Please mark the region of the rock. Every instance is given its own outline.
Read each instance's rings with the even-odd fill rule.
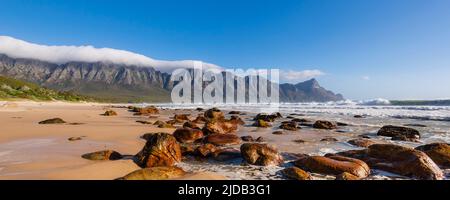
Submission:
[[[353,139],[348,141],[347,143],[351,144],[352,145],[360,147],[364,147],[366,148],[374,144],[375,144],[377,143],[368,139],[360,138],[357,139]]]
[[[195,155],[195,152],[197,147],[192,144],[180,144],[180,146],[181,152],[183,156],[190,155]]]
[[[166,124],[166,123],[160,120],[157,121],[152,124],[158,126],[162,125]]]
[[[216,146],[212,144],[208,143],[209,144],[204,144],[198,147],[195,151],[196,152],[195,154],[203,157],[207,157],[211,155],[213,153],[218,150]]]
[[[163,166],[172,166],[177,163],[181,161],[181,151],[180,146],[177,141],[175,137],[169,134],[165,133],[156,133],[148,136],[147,141],[143,149],[135,156],[135,160],[137,164],[143,168]]]
[[[90,160],[118,160],[123,158],[123,156],[119,153],[115,151],[111,150],[103,150],[105,151],[101,151],[90,153],[84,154],[83,153],[82,158]]]
[[[263,128],[267,128],[273,126],[268,122],[260,119],[256,121],[253,125],[253,126]]]
[[[444,168],[450,168],[450,147],[448,144],[444,143],[434,143],[430,144],[424,145],[417,147],[416,148],[416,149],[425,153],[438,165]]]
[[[196,108],[196,111],[204,111],[204,108]]]
[[[360,180],[360,178],[350,173],[344,172],[344,173],[337,175],[335,180]]]
[[[133,107],[132,112],[135,112],[135,115],[146,115],[155,114],[159,114],[159,110],[154,106],[150,106],[142,108],[137,107]]]
[[[178,142],[183,143],[192,143],[200,139],[204,136],[202,131],[197,129],[187,128],[180,128],[174,131],[173,135],[177,140]]]
[[[390,126],[385,126],[380,129],[377,134],[377,135],[381,136],[392,137],[392,141],[393,140],[412,141],[415,142],[419,140],[421,136],[420,135],[419,131],[418,131],[414,129],[405,127],[394,126],[388,125]]]
[[[207,122],[207,119],[203,116],[196,116],[198,117],[191,122],[198,124]]]
[[[305,122],[303,123],[298,124],[301,126],[308,127],[313,127],[314,125],[314,123]]]
[[[307,119],[301,118],[303,119],[295,118],[290,121],[301,123],[308,123],[312,121]]]
[[[66,123],[65,121],[60,118],[52,118],[54,119],[49,119],[39,122],[39,124],[62,124]]]
[[[321,142],[337,142],[339,141],[335,138],[331,137],[326,137],[322,139],[321,138]]]
[[[259,137],[254,141],[257,142],[265,142],[265,139],[264,138],[260,136],[261,137]]]
[[[239,150],[235,149],[225,148],[227,149],[219,149],[212,153],[212,158],[217,161],[227,161],[239,158],[241,158],[241,154]]]
[[[277,119],[283,118],[282,117],[280,113],[275,113],[270,115],[261,113],[259,114],[257,114],[254,119],[255,121],[262,120],[268,122],[273,122]]]
[[[173,125],[185,122],[181,120],[172,119],[174,120],[169,120],[164,123],[168,124]]]
[[[211,120],[223,120],[224,118],[224,113],[220,110],[217,108],[213,108],[208,110],[204,113],[204,117]]]
[[[291,122],[286,122],[281,124],[279,128],[282,129],[292,131],[296,131],[300,128],[298,127],[296,122],[290,121]]]
[[[336,125],[339,126],[349,126],[349,124],[341,122],[336,122]]]
[[[363,150],[352,150],[338,153],[338,155],[346,156],[360,159],[366,162],[371,168],[378,169],[393,173],[418,179],[433,180],[441,180],[444,176],[442,171],[428,155],[423,152],[414,149],[392,144],[374,144]]]
[[[82,140],[82,137],[72,137],[68,138],[68,141],[75,141]]]
[[[278,135],[282,135],[285,134],[281,131],[275,131],[271,134]]]
[[[249,142],[253,142],[254,140],[255,139],[251,136],[242,136],[241,139],[242,141]]]
[[[205,135],[212,134],[223,134],[234,133],[238,128],[237,124],[234,123],[227,120],[211,120],[206,123],[203,129],[203,131]]]
[[[284,169],[281,172],[283,175],[291,179],[298,180],[312,180],[312,178],[309,173],[297,167],[292,167]]]
[[[360,115],[354,115],[354,118],[366,118],[364,116]]]
[[[178,178],[185,175],[186,173],[185,171],[178,167],[154,167],[150,168],[146,168],[134,171],[127,175],[121,178],[118,179],[120,180],[162,180],[169,179]]]
[[[241,154],[245,161],[250,164],[255,165],[265,166],[274,165],[279,165],[283,163],[283,159],[282,157],[275,148],[266,144],[250,143],[244,143],[240,148]]]
[[[233,134],[210,134],[204,138],[204,143],[209,143],[220,146],[227,145],[234,145],[239,144],[241,143],[241,139],[237,136]]]
[[[176,128],[174,125],[166,123],[165,123],[158,125],[158,128],[170,128],[171,129]]]
[[[147,121],[146,121],[139,120],[135,122],[137,123],[149,125],[152,124],[151,122]]]
[[[231,111],[227,114],[236,115],[238,115],[242,113],[239,111]]]
[[[106,110],[104,114],[101,115],[106,116],[117,116],[118,115],[115,111],[111,110],[107,110],[107,112]]]
[[[191,115],[189,114],[175,114],[173,118],[174,120],[181,121],[190,121],[189,116]]]
[[[370,173],[370,169],[368,165],[364,162],[357,159],[340,156],[330,155],[332,156],[308,156],[295,161],[294,165],[304,170],[315,173],[331,175],[338,175],[345,172],[349,173],[360,178],[366,178]]]
[[[189,121],[188,121],[183,124],[183,128],[199,129],[201,129],[196,123]]]
[[[238,116],[233,116],[235,115],[231,116],[230,121],[236,124],[241,125],[245,125],[245,123],[243,119]]]
[[[421,124],[406,124],[403,126],[414,127],[422,127],[423,128],[428,126]]]
[[[327,121],[326,121],[319,120],[314,123],[313,127],[317,129],[328,129],[326,130],[336,129],[337,127],[334,123]]]
[[[307,142],[301,139],[296,139],[298,140],[293,140],[293,142],[302,144],[303,143]]]

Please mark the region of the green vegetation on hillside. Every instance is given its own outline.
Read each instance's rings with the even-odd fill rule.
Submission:
[[[77,95],[70,92],[60,92],[44,88],[32,83],[27,82],[18,80],[11,78],[0,76],[0,99],[24,99],[38,101],[49,101],[53,100],[70,101],[95,101],[93,98]]]

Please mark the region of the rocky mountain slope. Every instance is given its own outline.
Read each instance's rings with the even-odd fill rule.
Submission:
[[[174,84],[170,80],[170,74],[160,72],[150,67],[129,66],[117,64],[98,62],[93,63],[77,62],[71,62],[60,65],[42,61],[30,59],[15,59],[0,53],[0,75],[31,82],[42,86],[60,91],[73,91],[85,95],[93,96],[98,98],[115,102],[170,102],[170,91]],[[283,102],[306,102],[315,101],[319,102],[343,100],[342,95],[336,95],[332,92],[326,90],[319,85],[315,79],[294,85],[290,84],[280,84],[280,100]]]

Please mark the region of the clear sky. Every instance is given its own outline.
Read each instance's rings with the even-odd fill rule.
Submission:
[[[61,0],[2,0],[0,8],[0,35],[5,35],[35,43],[53,45],[92,45],[98,47],[108,47],[136,52],[153,58],[167,60],[196,59],[226,67],[253,68],[265,68],[269,67],[295,71],[310,70],[319,70],[325,74],[317,78],[322,85],[351,99],[385,98],[390,99],[425,99],[450,98],[450,0],[309,0],[275,1],[253,0],[244,1],[232,0],[191,0],[187,1],[175,0],[148,1],[80,0],[73,1]]]

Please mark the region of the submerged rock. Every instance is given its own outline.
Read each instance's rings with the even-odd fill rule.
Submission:
[[[105,150],[103,151],[99,151],[91,153],[83,154],[81,157],[85,159],[92,160],[118,160],[123,158],[123,156],[119,153],[115,151],[111,150]]]
[[[371,168],[378,169],[397,174],[418,179],[431,180],[441,180],[444,176],[442,171],[428,155],[418,150],[397,145],[391,144],[374,144],[363,150],[354,150],[337,153],[339,155],[356,158],[365,161]]]
[[[346,172],[360,178],[366,178],[370,173],[370,169],[368,165],[364,161],[348,157],[331,155],[325,156],[306,156],[294,162],[295,166],[307,171],[315,173],[331,175],[338,175]]]
[[[135,160],[138,165],[144,168],[150,167],[165,166],[172,166],[177,163],[181,161],[181,149],[175,137],[169,134],[165,133],[156,133],[154,134],[148,135],[146,144],[142,150],[135,156]]]
[[[296,122],[290,121],[289,122],[285,122],[281,124],[279,128],[282,129],[292,131],[297,131],[299,128]]]
[[[376,135],[390,137],[394,140],[410,141],[417,142],[420,138],[421,137],[419,131],[416,130],[411,128],[405,127],[396,126],[388,125],[390,126],[385,126],[380,129]]]
[[[60,118],[52,118],[54,119],[49,119],[39,122],[39,124],[62,124],[66,123],[65,121]]]
[[[335,138],[331,137],[326,137],[320,140],[322,142],[337,142],[339,141]]]
[[[328,129],[326,130],[336,129],[337,127],[334,123],[327,121],[317,120],[319,121],[317,121],[313,124],[313,128],[320,129]]]
[[[268,122],[260,119],[256,121],[253,125],[253,126],[263,128],[267,128],[273,126]]]
[[[360,138],[357,139],[353,139],[348,141],[349,144],[360,147],[364,147],[366,148],[374,144],[375,144],[377,143],[368,139]]]
[[[247,144],[243,144],[240,148],[241,154],[245,161],[250,164],[255,165],[267,166],[272,165],[279,165],[283,163],[283,159],[282,157],[275,148],[266,144],[250,143],[245,143]]]
[[[169,179],[178,178],[185,175],[186,173],[185,171],[178,167],[154,167],[150,168],[146,168],[134,171],[127,175],[123,177],[118,179],[119,180],[162,180]]]
[[[444,168],[450,168],[450,145],[449,145],[445,143],[433,143],[431,144],[423,145],[416,148],[416,150],[422,151],[423,152],[427,154],[435,163]]]
[[[277,119],[283,118],[281,117],[283,116],[279,113],[276,113],[268,115],[269,114],[259,113],[261,114],[257,114],[254,119],[255,121],[262,120],[268,122],[273,122]]]

